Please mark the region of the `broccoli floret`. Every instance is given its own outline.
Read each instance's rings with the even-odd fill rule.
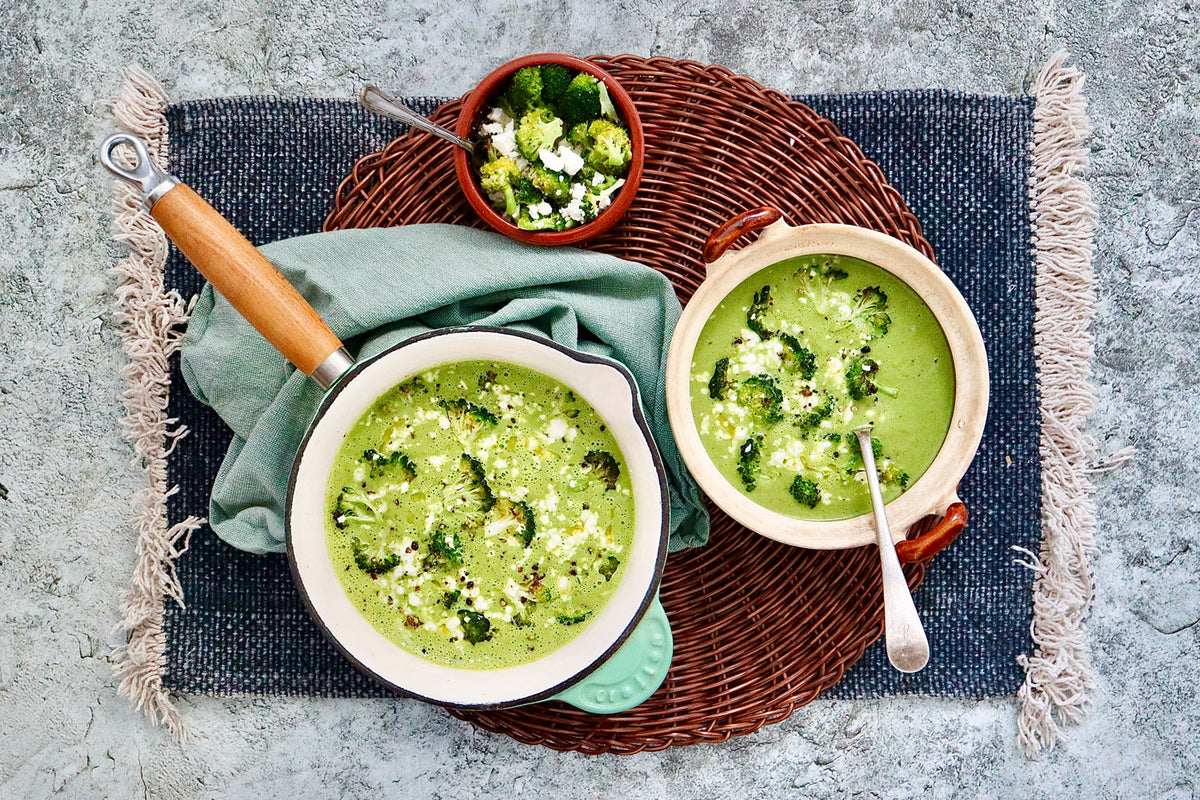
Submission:
[[[841,434],[835,432],[831,432],[824,435],[822,439],[830,442],[836,445],[841,443],[842,438]]]
[[[752,491],[756,488],[759,463],[761,453],[762,435],[755,434],[745,440],[739,448],[737,472],[747,491]]]
[[[434,569],[447,565],[455,567],[462,566],[464,559],[462,542],[457,531],[452,530],[443,524],[439,524],[431,534],[428,544],[429,555],[426,557],[425,568]]]
[[[604,483],[607,491],[614,490],[620,475],[620,467],[614,455],[606,451],[594,450],[587,453],[581,465],[584,471],[596,477]]]
[[[554,205],[559,206],[566,204],[571,199],[570,192],[570,183],[567,177],[561,173],[552,171],[540,166],[532,166],[529,171],[529,182]]]
[[[784,351],[782,357],[784,363],[795,370],[803,380],[810,380],[817,371],[816,357],[813,352],[804,346],[800,341],[790,334],[782,331],[778,335],[779,340],[784,346]]]
[[[465,453],[460,458],[456,477],[443,485],[443,501],[446,507],[466,514],[468,523],[473,524],[483,523],[482,515],[491,510],[497,500],[487,482],[484,468],[478,460]]]
[[[620,564],[620,560],[613,555],[609,555],[605,561],[600,566],[598,570],[601,575],[605,578],[606,582],[610,581]]]
[[[760,423],[769,425],[783,419],[782,404],[782,393],[773,377],[764,372],[742,381],[737,390],[737,403],[744,408]]]
[[[416,468],[414,462],[400,450],[393,451],[390,455],[385,456],[373,449],[369,449],[363,452],[363,458],[369,465],[369,473],[371,478],[379,478],[386,474],[403,482],[410,482],[416,478]]]
[[[540,150],[547,149],[552,150],[557,139],[563,135],[564,128],[563,121],[546,108],[534,108],[523,115],[516,127],[515,139],[520,153],[531,162],[536,161]]]
[[[591,609],[576,615],[563,615],[561,614],[556,616],[556,621],[560,624],[568,626],[578,624],[584,621],[590,617],[592,613]]]
[[[730,382],[727,374],[729,361],[728,357],[723,357],[718,359],[714,366],[713,374],[708,383],[709,396],[714,400],[724,400],[727,392],[730,386]]]
[[[845,375],[848,395],[855,400],[861,400],[880,392],[890,397],[894,397],[898,394],[896,389],[879,383],[877,378],[879,370],[879,364],[871,358],[854,359],[848,366]]]
[[[848,273],[835,267],[827,261],[810,264],[799,268],[794,275],[800,282],[800,294],[814,304],[819,310],[823,310],[834,282],[842,280],[848,277]]]
[[[513,76],[505,97],[508,106],[519,114],[523,113],[540,104],[544,86],[541,70],[537,67],[527,67],[517,71]]]
[[[797,502],[810,508],[814,508],[820,501],[820,492],[816,483],[797,474],[789,488],[789,492]]]
[[[581,153],[585,153],[592,147],[592,138],[589,132],[589,124],[586,122],[581,122],[572,126],[567,135],[567,142],[572,145],[575,149]],[[581,168],[580,176],[590,183],[591,177],[595,172],[594,168],[586,167]],[[584,174],[583,169],[589,170],[590,174]]]
[[[761,338],[766,339],[774,335],[775,331],[765,325],[767,316],[773,311],[773,302],[771,296],[771,289],[770,285],[764,285],[759,291],[755,292],[752,302],[747,311],[747,327]]]
[[[892,485],[898,486],[902,490],[907,489],[910,478],[907,472],[902,470],[889,460],[885,460],[883,467],[879,469],[878,474],[881,482]]]
[[[876,286],[868,286],[862,288],[856,293],[848,315],[838,329],[854,326],[862,330],[868,339],[875,338],[886,334],[891,323],[890,317],[885,311],[888,300],[886,293]]]
[[[491,639],[491,623],[486,617],[479,613],[468,609],[460,609],[457,613],[462,625],[464,637],[469,643],[476,644]]]
[[[541,65],[540,69],[542,86],[541,96],[544,101],[551,102],[558,100],[568,87],[574,76],[571,70],[559,64],[550,63]]]
[[[401,556],[397,553],[391,553],[381,558],[368,556],[365,551],[365,546],[356,538],[352,544],[355,565],[361,570],[368,573],[372,578],[396,568],[401,562]]]
[[[483,191],[489,195],[502,194],[505,213],[511,217],[518,212],[518,202],[515,192],[515,187],[520,179],[520,174],[516,162],[509,158],[498,158],[483,164],[480,168],[480,180]],[[499,208],[498,203],[493,203]]]
[[[522,543],[526,547],[530,546],[536,532],[535,516],[531,507],[523,501],[514,501],[508,498],[501,497],[496,500],[493,509],[496,513],[497,520],[487,525],[489,535],[510,528],[515,528]]]
[[[601,108],[598,81],[595,77],[585,72],[580,72],[572,80],[558,101],[558,109],[564,119],[572,123],[596,119],[601,115]]]
[[[498,422],[498,418],[491,412],[485,408],[461,398],[451,400],[441,399],[437,403],[447,414],[451,427],[460,441],[465,443],[472,441],[484,427],[495,426]]]
[[[515,220],[517,227],[523,230],[538,231],[561,231],[567,227],[567,220],[562,214],[556,211],[550,214],[540,216],[535,220],[526,207],[520,211]]]
[[[357,486],[351,487],[342,487],[332,512],[332,518],[338,530],[345,530],[351,521],[362,523],[376,523],[379,519],[379,514],[370,501],[366,493],[362,488]]]
[[[461,597],[461,590],[454,590],[444,593],[442,598],[441,603],[447,610],[452,609]]]
[[[831,397],[827,397],[823,402],[807,411],[797,414],[793,426],[800,428],[802,435],[806,435],[817,428],[821,422],[831,417],[834,409],[834,402]]]
[[[515,200],[518,204],[526,206],[539,203],[546,199],[544,196],[528,178],[521,178],[517,183],[514,189]]]
[[[593,144],[586,154],[586,162],[596,170],[611,175],[621,175],[628,169],[632,157],[631,144],[628,132],[623,128],[606,119],[597,119],[589,125],[588,132]]]

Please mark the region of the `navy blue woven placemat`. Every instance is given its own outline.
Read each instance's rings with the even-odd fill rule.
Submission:
[[[879,641],[831,693],[856,697],[911,693],[974,697],[1014,693],[1024,678],[1014,659],[1030,649],[1031,572],[1013,564],[1011,545],[1035,546],[1039,536],[1040,480],[1033,330],[1033,272],[1027,187],[1033,104],[1027,97],[973,96],[931,91],[798,97],[839,125],[881,168],[919,218],[943,268],[963,292],[979,320],[991,359],[992,407],[981,450],[960,491],[972,515],[967,533],[934,560],[916,597],[934,652],[926,670],[906,677],[889,667]],[[317,231],[331,207],[334,189],[358,158],[380,148],[404,129],[361,111],[348,101],[241,98],[180,103],[169,107],[170,167],[257,244]],[[387,692],[359,674],[325,640],[303,609],[283,555],[248,555],[227,546],[206,527],[193,534],[190,548],[176,563],[187,607],[167,603],[165,686],[178,691],[213,694],[379,696]],[[169,481],[181,488],[168,502],[170,520],[207,515],[208,492],[231,435],[218,418],[189,395],[174,359],[169,412],[191,430],[169,458]],[[200,289],[203,280],[173,247],[166,266],[166,285],[189,297]],[[413,105],[429,112],[439,101],[418,99]]]

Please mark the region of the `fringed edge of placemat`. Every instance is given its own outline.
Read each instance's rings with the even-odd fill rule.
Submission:
[[[167,457],[187,430],[167,415],[170,381],[169,358],[179,347],[182,327],[191,309],[178,292],[164,290],[164,268],[168,251],[166,236],[141,203],[139,191],[125,181],[115,181],[114,239],[127,244],[132,251],[111,270],[119,279],[117,317],[128,362],[121,371],[128,384],[121,398],[127,414],[120,420],[148,482],[135,496],[133,524],[137,532],[136,563],[129,590],[123,593],[118,631],[126,635],[126,642],[115,655],[114,675],[119,679],[118,692],[156,724],[165,723],[176,740],[184,740],[183,720],[162,686],[167,641],[163,629],[164,604],[168,596],[183,604],[182,592],[175,570],[175,559],[186,550],[190,533],[200,527],[204,520],[193,516],[171,526],[167,514],[167,500],[178,488],[168,486]],[[164,111],[168,100],[159,82],[135,64],[124,71],[124,85],[114,103],[114,117],[118,126],[144,139],[155,162],[165,170],[168,147],[168,129]]]
[[[1097,216],[1089,188],[1082,176],[1089,164],[1087,142],[1091,132],[1083,93],[1084,75],[1066,63],[1067,55],[1060,52],[1045,65],[1030,90],[1034,99],[1031,194],[1036,271],[1035,355],[1038,366],[1041,427],[1039,449],[1042,468],[1042,541],[1039,555],[1017,547],[1036,574],[1033,591],[1032,654],[1017,658],[1027,675],[1019,691],[1018,742],[1030,759],[1062,739],[1062,724],[1078,722],[1086,711],[1095,682],[1085,640],[1085,625],[1093,603],[1094,583],[1091,561],[1095,551],[1095,510],[1087,467],[1096,453],[1096,443],[1084,428],[1097,402],[1091,382],[1094,343],[1089,327],[1095,311],[1093,256]]]

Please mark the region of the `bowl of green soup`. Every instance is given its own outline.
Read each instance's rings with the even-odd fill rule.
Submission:
[[[775,209],[759,209],[736,217],[715,231],[706,248],[707,277],[686,306],[673,338],[667,365],[667,399],[672,427],[687,466],[709,497],[733,518],[762,535],[790,544],[820,550],[866,545],[875,541],[871,502],[854,428],[873,426],[872,445],[893,534],[900,541],[916,521],[958,507],[957,487],[981,441],[988,405],[987,358],[979,328],[963,297],[941,270],[920,252],[892,237],[862,228],[828,223],[790,227]],[[764,228],[756,242],[736,251],[726,250],[735,238],[755,227]]]
[[[462,707],[503,707],[555,697],[597,712],[623,710],[656,689],[670,661],[670,631],[656,597],[667,541],[665,473],[642,413],[633,376],[622,366],[524,333],[472,327],[418,336],[364,363],[329,392],[297,458],[289,495],[288,546],[295,579],[315,619],[332,642],[366,673],[387,685],[428,701]]]

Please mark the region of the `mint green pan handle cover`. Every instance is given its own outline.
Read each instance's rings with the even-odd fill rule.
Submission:
[[[673,651],[673,637],[667,616],[656,593],[643,618],[621,647],[602,665],[582,680],[552,697],[589,712],[601,714],[619,713],[635,707],[651,696],[663,682],[671,662]]]

